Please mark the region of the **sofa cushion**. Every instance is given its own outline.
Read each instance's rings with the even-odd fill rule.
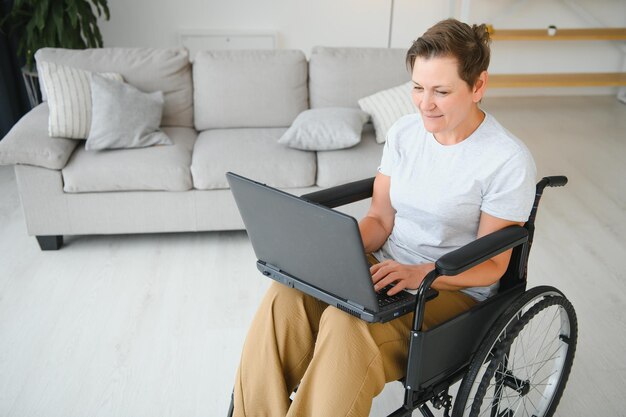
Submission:
[[[303,52],[294,50],[231,50],[229,51],[201,51],[195,57],[193,68],[195,125],[198,131],[211,128],[288,127],[299,113],[308,108],[307,73],[307,62]]]
[[[321,47],[313,47],[309,65],[309,91],[311,108],[328,107],[358,107],[357,100],[384,89],[393,87],[410,80],[410,76],[405,64],[406,49],[370,48],[343,48]]]
[[[338,185],[375,176],[381,160],[384,145],[377,143],[375,139],[375,133],[371,124],[367,124],[364,129],[362,138],[359,144],[352,148],[336,151],[317,152],[317,185],[324,188]]]
[[[192,182],[189,167],[191,163],[191,154],[197,134],[194,129],[181,127],[164,127],[164,131],[171,139],[174,145],[168,146],[155,146],[147,148],[108,150],[97,152],[90,152],[81,147],[72,156],[66,167],[62,171],[64,183],[64,191],[69,193],[92,192],[154,190],[177,191],[184,191],[192,189]]]
[[[81,50],[77,50],[54,48],[42,48],[36,52],[35,57],[38,63],[42,61],[52,62],[95,72],[113,72],[120,73],[126,82],[146,92],[163,91],[164,95],[164,108],[161,125],[168,126],[193,126],[193,105],[191,67],[187,50],[182,49],[122,48],[97,48]],[[46,86],[42,84],[42,96],[46,99]]]
[[[85,150],[97,150],[146,147],[156,145],[171,145],[172,141],[166,134],[159,129],[163,106],[163,93],[160,91],[145,93],[126,83],[107,79],[97,74],[92,74],[90,83],[92,92],[93,114],[91,127],[85,146]]]
[[[80,142],[72,139],[58,138],[51,138],[48,134],[48,118],[49,112],[47,103],[42,103],[29,112],[20,119],[0,142],[0,165],[22,164],[39,166],[45,168],[58,170],[64,167],[76,147]]]
[[[278,188],[286,188],[305,187],[313,185],[315,181],[316,165],[315,153],[292,149],[278,144],[278,140],[286,130],[285,128],[260,128],[256,129],[219,129],[203,131],[199,135],[194,148],[191,170],[195,189],[219,189],[228,188],[228,184],[225,176],[226,172],[231,171]]]
[[[42,84],[47,86],[48,103],[50,111],[48,123],[48,132],[51,137],[61,137],[79,139],[84,139],[88,137],[92,119],[92,98],[90,82],[92,72],[51,62],[41,61],[39,65],[39,78]],[[123,81],[122,75],[115,73],[99,73],[102,77],[119,81]]]

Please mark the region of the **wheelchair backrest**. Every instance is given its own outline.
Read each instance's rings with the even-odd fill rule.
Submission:
[[[553,187],[564,186],[567,182],[567,178],[562,176],[543,177],[536,185],[536,192],[533,206],[528,221],[523,225],[528,231],[528,241],[522,245],[514,248],[506,272],[500,280],[499,292],[506,291],[520,283],[525,283],[527,278],[527,269],[528,259],[534,235],[535,225],[535,221],[539,204],[545,187],[548,186]]]
[[[530,230],[529,233],[529,241],[513,249],[509,264],[505,273],[500,280],[500,283],[498,293],[504,292],[522,283],[525,285],[527,274],[526,272],[529,252],[531,244],[530,239]],[[528,229],[528,222],[523,226]]]

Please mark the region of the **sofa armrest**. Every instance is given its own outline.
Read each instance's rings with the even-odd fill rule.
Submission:
[[[80,141],[66,138],[51,138],[48,134],[48,103],[43,103],[30,111],[20,119],[0,142],[0,165],[10,165],[21,164],[38,166],[46,168],[59,170],[63,168],[74,150]]]
[[[331,208],[337,207],[348,204],[368,198],[372,196],[373,191],[374,177],[340,185],[326,189],[303,195],[301,197],[305,199],[325,206]]]

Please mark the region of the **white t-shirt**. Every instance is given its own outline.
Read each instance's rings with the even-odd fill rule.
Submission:
[[[458,144],[447,146],[440,144],[430,132],[426,132],[420,114],[411,114],[403,117],[392,126],[388,133],[379,172],[391,177],[390,190],[391,203],[396,212],[392,233],[377,255],[385,259],[393,259],[401,263],[416,264],[436,261],[439,257],[476,239],[481,211],[502,219],[524,223],[528,219],[534,200],[536,181],[536,168],[531,154],[524,144],[499,124],[491,115],[487,114],[480,126],[467,138]],[[494,294],[498,287],[497,283],[489,287],[478,287],[468,288],[461,290],[479,301]]]

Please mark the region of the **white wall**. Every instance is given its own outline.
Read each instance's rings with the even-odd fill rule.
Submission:
[[[109,0],[111,20],[101,25],[106,45],[120,46],[173,46],[177,44],[179,31],[186,29],[233,30],[238,31],[270,30],[278,33],[278,47],[301,49],[308,54],[313,45],[338,46],[386,46],[389,10],[389,0],[179,0]]]
[[[106,46],[131,46],[170,47],[179,45],[179,34],[183,30],[252,31],[277,32],[277,48],[301,49],[308,55],[314,45],[334,46],[383,47],[387,46],[391,0],[109,0],[111,20],[100,24]],[[626,0],[472,0],[468,22],[492,23],[495,28],[545,28],[551,24],[561,27],[626,26]],[[559,42],[501,42],[493,43],[492,73],[521,72],[619,72],[625,64],[626,42],[581,41]],[[392,40],[392,47],[408,48],[412,41],[437,21],[450,16],[450,0],[395,0]],[[576,92],[607,93],[615,89],[555,89],[555,92]],[[581,5],[592,14],[592,18],[582,18],[567,3]],[[459,16],[460,8],[458,4],[452,12]]]

